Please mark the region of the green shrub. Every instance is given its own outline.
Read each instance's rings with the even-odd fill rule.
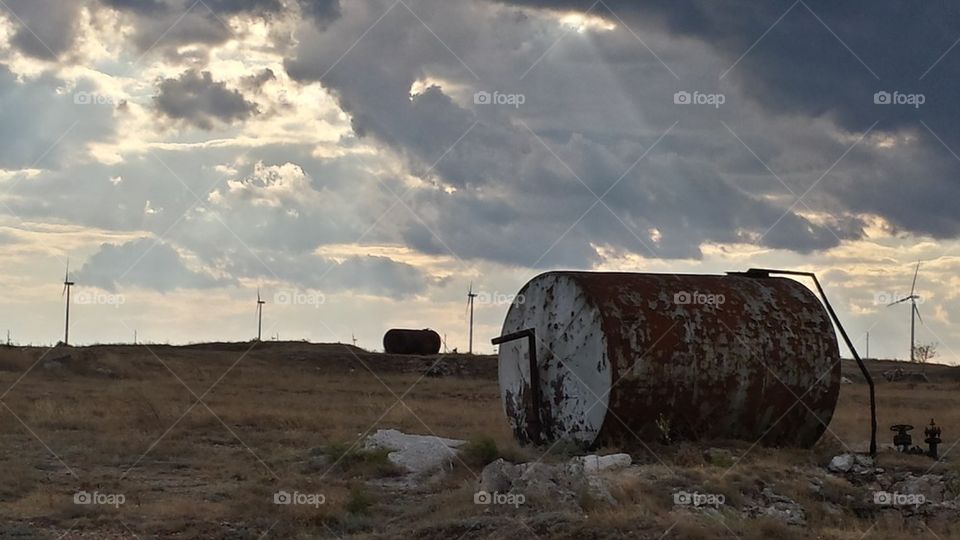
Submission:
[[[472,438],[459,448],[459,452],[461,459],[467,464],[471,466],[482,467],[492,462],[501,457],[500,452],[495,441],[490,436],[481,436]]]

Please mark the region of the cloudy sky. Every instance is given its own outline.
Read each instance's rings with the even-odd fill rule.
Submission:
[[[267,301],[263,334],[284,339],[339,340],[376,348],[388,327],[432,327],[447,335],[450,347],[466,348],[465,294],[471,282],[478,291],[477,349],[489,352],[512,295],[530,278],[548,268],[711,273],[765,266],[817,271],[859,345],[869,329],[873,356],[906,357],[909,353],[909,307],[885,304],[909,292],[915,262],[921,261],[919,343],[937,343],[941,361],[960,362],[960,278],[960,107],[954,84],[960,75],[960,8],[935,3],[641,1],[231,0],[1,0],[0,10],[0,273],[4,286],[0,328],[21,343],[53,343],[63,335],[63,273],[69,260],[74,287],[73,343],[130,341],[135,329],[145,341],[247,340],[254,335],[257,287]]]

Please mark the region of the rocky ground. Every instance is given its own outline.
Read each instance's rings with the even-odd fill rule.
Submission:
[[[960,429],[960,389],[953,368],[929,367],[930,384],[877,382],[881,451],[875,460],[863,456],[869,429],[867,392],[851,362],[843,366],[852,383],[842,385],[839,405],[825,435],[814,449],[770,449],[744,441],[636,442],[633,446],[584,450],[560,444],[550,449],[517,446],[501,411],[494,357],[396,357],[363,351],[345,344],[278,343],[207,344],[185,347],[147,345],[53,349],[0,347],[0,492],[0,538],[693,538],[947,538],[956,536],[960,485],[952,451]],[[932,416],[944,429],[941,461],[894,452],[887,426],[896,423],[926,424]],[[891,369],[888,363],[870,362],[871,369]]]

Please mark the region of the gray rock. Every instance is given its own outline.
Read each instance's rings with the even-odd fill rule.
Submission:
[[[630,455],[625,453],[618,453],[603,456],[593,455],[581,456],[572,458],[568,463],[573,469],[586,474],[595,474],[607,470],[614,470],[623,468],[632,464],[632,459]]]
[[[861,475],[874,474],[877,472],[874,461],[871,457],[865,455],[848,453],[844,453],[833,457],[827,467],[829,471],[836,473],[848,473]]]
[[[831,460],[827,468],[832,472],[839,473],[845,473],[850,471],[853,467],[855,463],[855,458],[853,454],[847,453],[835,456]]]
[[[578,511],[581,494],[585,491],[593,499],[615,505],[617,500],[611,495],[605,474],[628,466],[633,462],[628,454],[613,454],[605,456],[590,455],[573,457],[565,463],[555,465],[539,462],[512,464],[501,459],[496,460],[485,467],[480,476],[478,492],[519,495],[523,495],[525,500],[549,501],[552,505]]]
[[[927,475],[916,476],[909,474],[906,478],[892,485],[890,491],[894,493],[916,495],[923,495],[925,499],[926,503],[943,503],[946,489],[942,475],[927,474]]]
[[[806,526],[806,516],[804,508],[797,502],[768,488],[764,488],[758,500],[744,506],[744,513],[749,517],[769,517],[780,521],[788,525],[801,526]]]
[[[422,474],[436,472],[449,467],[456,456],[455,450],[466,442],[462,440],[450,439],[431,436],[408,434],[393,429],[379,430],[365,439],[364,448],[368,449],[381,448],[390,450],[388,457],[391,462],[413,474]]]
[[[481,473],[478,490],[489,493],[505,493],[510,491],[514,482],[520,475],[517,466],[500,458],[486,466]]]

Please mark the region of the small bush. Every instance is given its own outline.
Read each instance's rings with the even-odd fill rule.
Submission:
[[[331,443],[324,448],[323,452],[330,460],[332,468],[352,474],[367,477],[397,476],[404,472],[389,460],[389,449],[365,449],[355,445],[349,445],[342,443]]]
[[[459,450],[460,457],[465,463],[471,466],[482,467],[492,462],[501,457],[500,452],[494,439],[488,436],[481,436],[468,440]]]
[[[349,514],[356,515],[367,515],[376,500],[360,485],[353,487],[345,505],[345,508]]]

